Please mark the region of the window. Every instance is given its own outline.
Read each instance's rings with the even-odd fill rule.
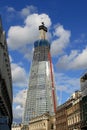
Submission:
[[[53,124],[51,124],[51,129],[53,129]]]

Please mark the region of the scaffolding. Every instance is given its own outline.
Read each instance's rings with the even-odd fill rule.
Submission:
[[[47,112],[49,112],[51,116],[52,115],[55,113],[56,108],[55,91],[54,87],[55,89],[53,78],[52,66],[51,57],[48,56],[48,55],[50,52],[50,44],[47,40],[43,39],[40,39],[34,43],[34,50],[33,59],[30,72],[29,83],[29,87],[27,93],[27,97],[26,101],[24,114],[23,123],[29,123],[29,121],[33,118],[37,116],[39,116]]]

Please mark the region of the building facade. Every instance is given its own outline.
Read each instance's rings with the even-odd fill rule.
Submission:
[[[9,127],[9,129],[11,128],[12,118],[12,84],[11,69],[9,57],[7,45],[5,34],[4,30],[3,32],[1,17],[0,20],[0,127],[1,125],[0,130],[2,130],[1,127],[4,129],[3,127],[5,126]]]
[[[12,124],[11,129],[12,130],[21,130],[22,128],[22,124]]]
[[[81,96],[82,98],[81,93],[80,91],[75,91],[71,97],[63,104],[57,107],[56,116],[56,130],[81,130],[81,124],[82,120],[81,111],[81,99],[82,101]]]
[[[82,106],[81,104],[82,113],[82,117],[81,130],[87,130],[87,95],[83,97],[82,98],[82,104],[81,102]]]
[[[68,130],[81,130],[81,123],[82,119],[81,114],[81,92],[79,91],[75,91],[77,92],[73,93],[72,98],[71,96],[72,99],[68,106],[67,107],[67,111],[66,109],[67,113],[67,116]]]
[[[29,130],[29,125],[17,124],[12,124],[11,129],[12,130]]]
[[[82,96],[83,97],[87,95],[87,73],[85,73],[80,79],[81,88]]]
[[[49,113],[44,113],[43,115],[39,116],[36,117],[30,120],[29,126],[29,130],[56,130],[55,123],[55,116],[50,116]]]
[[[82,104],[81,102],[82,106],[81,104],[82,116],[82,121],[81,128],[82,130],[86,130],[87,128],[87,71],[80,79],[81,88],[82,96]]]
[[[41,26],[39,26],[40,35],[40,39],[34,43],[34,51],[32,64],[30,72],[29,83],[29,87],[28,89],[26,102],[24,114],[23,123],[29,123],[29,120],[35,117],[42,115],[44,113],[48,112],[52,115],[55,113],[56,109],[56,98],[55,89],[53,73],[53,68],[51,59],[50,48],[50,44],[46,38],[46,35],[47,29],[44,25],[44,23],[43,22]]]
[[[21,129],[22,130],[29,130],[29,124],[27,125],[23,125]]]
[[[67,102],[57,107],[56,113],[55,117],[56,115],[56,130],[68,130],[67,119],[67,114],[66,110],[67,106]]]

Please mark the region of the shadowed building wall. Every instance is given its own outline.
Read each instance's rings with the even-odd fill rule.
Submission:
[[[8,126],[10,130],[11,127],[12,119],[12,97],[13,99],[12,90],[12,84],[11,69],[9,57],[7,45],[5,34],[4,30],[3,32],[1,17],[0,20],[0,126],[4,127],[2,128],[3,130],[5,126],[5,129],[7,125]]]

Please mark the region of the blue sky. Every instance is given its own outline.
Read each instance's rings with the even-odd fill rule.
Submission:
[[[86,60],[87,54],[87,1],[85,0],[53,0],[55,1],[49,0],[43,0],[45,1],[37,0],[24,0],[20,1],[16,0],[9,1],[11,0],[6,0],[2,1],[2,0],[0,2],[0,13],[2,17],[3,27],[6,32],[6,36],[8,45],[11,64],[12,71],[13,87],[13,106],[14,120],[12,121],[16,121],[20,122],[22,118],[23,108],[24,102],[26,95],[26,90],[28,86],[29,78],[29,74],[30,68],[32,61],[33,49],[33,45],[34,41],[38,39],[39,34],[38,27],[42,21],[44,21],[49,30],[47,35],[49,40],[51,44],[51,52],[54,70],[55,76],[55,83],[57,92],[58,102],[60,104],[65,102],[70,96],[74,91],[80,89],[80,78],[82,74],[86,71],[87,67],[87,58]]]

